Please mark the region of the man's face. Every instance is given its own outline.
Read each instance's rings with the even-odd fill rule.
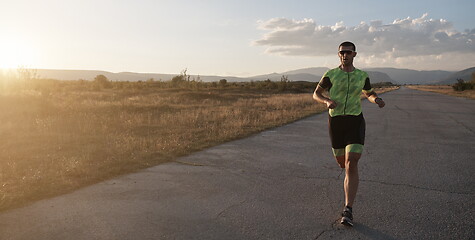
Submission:
[[[353,60],[356,55],[356,52],[354,51],[352,46],[340,46],[338,54],[342,65],[345,66],[350,66],[353,64]]]

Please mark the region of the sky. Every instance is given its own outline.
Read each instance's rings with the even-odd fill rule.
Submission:
[[[337,67],[339,63],[337,52],[339,43],[350,40],[356,44],[358,54],[354,64],[358,68],[389,67],[422,70],[444,70],[457,71],[475,66],[475,0],[422,0],[418,1],[350,0],[333,1],[305,0],[85,0],[44,0],[40,1],[12,0],[0,0],[0,68],[14,68],[19,66],[37,69],[64,69],[101,70],[113,72],[165,73],[174,74],[186,69],[189,75],[212,75],[245,77],[312,67]]]

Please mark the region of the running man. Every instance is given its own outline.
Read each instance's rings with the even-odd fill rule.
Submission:
[[[358,161],[362,155],[365,136],[365,121],[362,113],[361,100],[361,93],[362,91],[369,101],[376,104],[381,108],[385,107],[385,102],[375,93],[371,86],[369,78],[367,73],[354,67],[353,60],[357,54],[355,45],[350,42],[344,42],[340,44],[338,54],[341,64],[339,67],[330,70],[325,73],[316,88],[312,97],[317,101],[326,105],[329,110],[329,129],[333,153],[337,162],[341,168],[345,169],[344,189],[345,195],[345,205],[342,215],[341,223],[349,226],[353,226],[353,216],[352,209],[356,194],[359,182],[358,169]],[[328,97],[324,96],[324,91],[328,91]]]

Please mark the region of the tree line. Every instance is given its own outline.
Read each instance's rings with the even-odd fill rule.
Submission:
[[[48,94],[63,86],[68,86],[68,88],[99,91],[111,89],[152,89],[156,88],[167,89],[206,89],[210,88],[233,89],[266,90],[277,92],[291,92],[295,93],[302,92],[313,92],[316,86],[317,82],[299,81],[291,81],[286,75],[282,75],[280,81],[273,81],[269,79],[261,81],[237,82],[230,82],[224,78],[214,82],[205,82],[201,80],[200,76],[194,77],[187,74],[187,69],[185,69],[179,74],[168,80],[156,80],[152,78],[142,81],[114,81],[109,79],[104,75],[98,75],[91,81],[82,79],[74,81],[65,81],[50,79],[44,79],[39,76],[34,69],[22,68],[17,68],[17,80],[14,88],[19,89],[32,89],[40,91],[43,93]],[[394,86],[389,81],[382,83],[376,83],[372,85],[375,87]]]
[[[315,82],[303,82],[305,81],[294,82],[290,81],[287,76],[283,75],[280,81],[272,81],[269,79],[262,81],[236,82],[230,82],[223,78],[218,81],[212,82],[203,82],[199,76],[196,78],[190,76],[185,69],[178,75],[167,81],[157,80],[152,78],[145,81],[138,81],[134,82],[124,81],[112,81],[103,75],[97,75],[92,82],[93,85],[96,90],[105,89],[112,89],[114,88],[119,89],[128,87],[137,88],[176,88],[187,89],[222,88],[238,88],[264,90],[273,90],[281,92],[290,91],[294,92],[299,91],[306,92],[311,91],[315,88],[316,84]]]

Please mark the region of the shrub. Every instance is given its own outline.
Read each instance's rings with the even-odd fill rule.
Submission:
[[[223,79],[219,80],[219,85],[222,87],[226,87],[227,83],[227,80],[226,79]]]
[[[462,79],[457,79],[457,83],[452,86],[455,91],[461,91],[473,89],[474,85],[474,83],[470,82],[466,82]]]
[[[112,88],[113,86],[109,79],[106,76],[102,75],[97,75],[94,79],[94,84],[100,88]]]

